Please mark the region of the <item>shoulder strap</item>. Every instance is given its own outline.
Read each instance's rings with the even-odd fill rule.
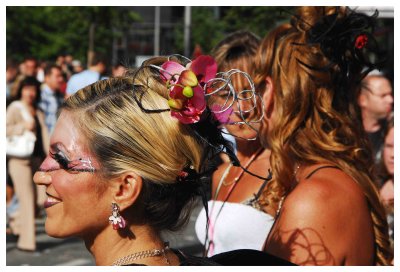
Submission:
[[[326,166],[322,166],[315,169],[304,178],[307,179],[308,179],[314,174],[318,171],[325,168],[334,168],[339,169],[339,167],[331,165],[324,165]]]
[[[229,164],[225,170],[223,174],[220,179],[219,183],[215,192],[214,200],[215,199],[217,199],[219,192],[221,188],[222,184],[225,179],[227,174],[228,174],[229,171],[232,166],[232,164]]]
[[[258,191],[255,195],[254,197],[254,201],[258,200],[258,199],[261,195],[265,187],[269,181],[268,178],[266,181],[265,179],[263,183],[260,187]],[[270,169],[268,169],[268,172],[270,172]]]

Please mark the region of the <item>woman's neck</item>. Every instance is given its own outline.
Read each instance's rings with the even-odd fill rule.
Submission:
[[[237,152],[237,156],[240,161],[246,158],[250,157],[261,148],[261,145],[259,141],[257,140],[253,141],[243,140],[239,139],[241,140],[237,140],[236,145]]]
[[[164,249],[164,244],[160,237],[149,227],[145,226],[133,226],[129,229],[125,229],[121,231],[116,231],[110,226],[102,232],[94,237],[84,239],[86,247],[91,253],[94,256],[96,265],[102,266],[111,265],[116,261],[128,255],[147,250],[160,249]],[[144,264],[154,263],[154,261],[149,258],[137,259],[139,260],[133,262]]]

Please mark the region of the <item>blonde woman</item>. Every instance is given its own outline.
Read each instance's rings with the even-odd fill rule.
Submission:
[[[205,104],[204,91],[201,83],[215,76],[212,59],[204,57],[198,61],[194,60],[189,68],[176,61],[160,58],[150,60],[129,77],[113,78],[97,82],[82,89],[67,99],[62,109],[50,142],[50,152],[35,176],[35,182],[46,187],[48,197],[45,203],[47,215],[45,226],[46,232],[52,237],[80,237],[93,256],[97,265],[213,265],[217,263],[206,259],[192,257],[171,248],[160,237],[160,231],[179,229],[187,220],[190,214],[190,208],[197,196],[202,195],[203,178],[208,170],[208,162],[214,147],[224,143],[213,114]],[[172,72],[176,67],[181,70]]]
[[[276,208],[275,222],[264,246],[265,251],[300,265],[387,265],[391,260],[385,214],[379,199],[379,195],[370,175],[372,164],[371,156],[367,149],[366,139],[362,132],[359,115],[355,108],[356,87],[362,78],[361,68],[373,69],[373,64],[368,60],[369,53],[376,53],[376,60],[380,60],[371,31],[373,18],[343,8],[313,7],[299,7],[291,23],[280,26],[266,36],[262,42],[257,55],[256,84],[263,95],[265,113],[261,128],[264,143],[271,148],[271,166],[274,176],[262,198],[266,204]]]

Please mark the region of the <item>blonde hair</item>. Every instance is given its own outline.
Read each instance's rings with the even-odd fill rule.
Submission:
[[[182,124],[177,119],[172,118],[169,111],[158,111],[162,109],[169,109],[167,102],[168,99],[166,85],[158,80],[159,76],[151,69],[143,68],[135,72],[135,77],[112,78],[105,80],[99,81],[82,89],[66,100],[63,110],[72,113],[87,141],[89,148],[101,165],[101,174],[106,178],[115,177],[127,171],[133,171],[142,177],[147,193],[143,192],[147,199],[142,199],[145,207],[144,216],[147,221],[157,229],[167,229],[174,230],[180,227],[187,219],[188,214],[181,216],[183,207],[194,199],[194,195],[190,191],[190,187],[195,185],[177,181],[178,174],[186,167],[192,166],[197,173],[202,168],[203,144],[197,137],[192,128]]]
[[[323,16],[339,12],[338,20],[345,19],[347,15],[347,10],[343,9],[320,7],[300,7],[291,24],[281,25],[264,38],[259,49],[256,64],[257,74],[254,82],[259,86],[260,90],[264,90],[265,78],[270,76],[274,85],[274,110],[277,117],[271,132],[266,140],[272,149],[271,164],[273,178],[263,196],[264,205],[271,205],[276,208],[278,200],[292,189],[293,172],[287,169],[293,169],[297,163],[305,164],[322,163],[336,165],[355,180],[363,190],[369,205],[374,230],[376,251],[375,260],[377,264],[388,264],[391,258],[385,214],[379,199],[378,192],[371,178],[372,160],[367,145],[366,139],[359,121],[359,113],[355,101],[355,87],[347,90],[346,96],[339,94],[336,80],[338,75],[343,72],[338,65],[330,66],[330,60],[326,57],[318,44],[308,44],[309,29]],[[355,66],[349,73],[356,75],[361,73],[361,67]],[[330,67],[326,69],[313,69],[313,67]]]

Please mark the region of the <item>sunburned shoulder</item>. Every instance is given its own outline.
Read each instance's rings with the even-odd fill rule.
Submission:
[[[318,171],[307,179],[302,179],[291,193],[290,193],[285,201],[285,205],[288,206],[295,205],[294,210],[300,210],[304,213],[305,210],[318,208],[323,210],[325,208],[332,213],[336,211],[345,212],[352,212],[348,210],[358,209],[356,207],[365,205],[365,198],[362,189],[356,182],[356,181],[340,169],[332,168],[326,168]],[[353,207],[350,209],[346,209],[349,207]]]
[[[307,179],[302,179],[292,192],[285,199],[281,213],[278,219],[276,228],[268,244],[270,252],[280,256],[287,255],[286,259],[299,264],[326,265],[339,264],[343,263],[345,259],[353,254],[353,246],[369,236],[370,229],[367,225],[370,217],[366,200],[361,189],[352,178],[339,169],[322,169]],[[278,251],[277,246],[284,244],[283,248]]]

